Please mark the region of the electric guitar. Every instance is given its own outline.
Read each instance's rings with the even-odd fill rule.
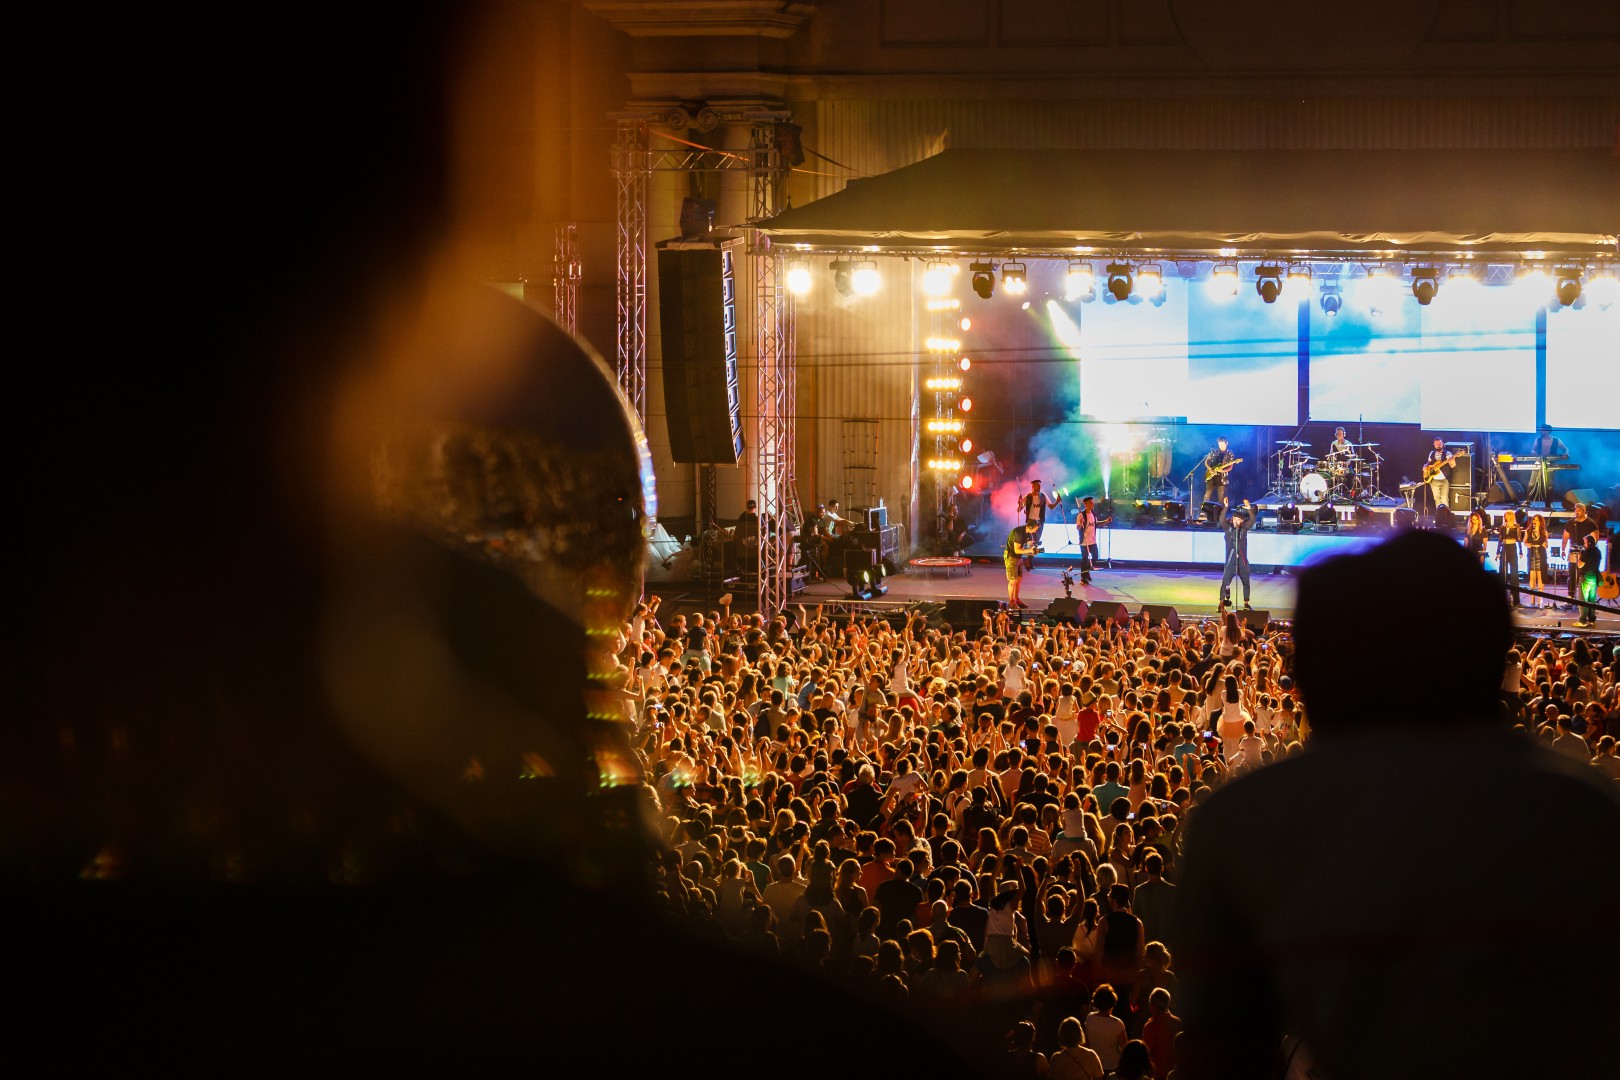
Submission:
[[[1225,479],[1228,472],[1237,464],[1243,462],[1244,458],[1236,458],[1222,465],[1206,469],[1205,478],[1206,483],[1214,481],[1218,478]]]
[[[1454,463],[1458,453],[1454,452],[1449,454],[1442,460],[1429,463],[1424,465],[1422,471],[1422,481],[1426,483],[1433,479],[1442,468],[1448,467]]]

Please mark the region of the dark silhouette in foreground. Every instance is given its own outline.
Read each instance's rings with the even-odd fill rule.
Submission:
[[[1502,589],[1456,542],[1435,534],[1409,531],[1364,554],[1329,560],[1301,575],[1296,621],[1297,677],[1313,732],[1309,749],[1222,787],[1191,818],[1182,883],[1182,1078],[1273,1076],[1285,1033],[1326,1077],[1596,1076],[1613,1072],[1605,1021],[1620,1005],[1620,802],[1608,781],[1507,731],[1497,694],[1511,631]]]

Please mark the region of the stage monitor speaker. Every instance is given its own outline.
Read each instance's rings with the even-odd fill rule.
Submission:
[[[1498,503],[1504,502],[1517,504],[1525,502],[1526,494],[1524,484],[1517,480],[1509,479],[1505,485],[1499,480],[1493,480],[1489,490],[1489,502]]]
[[[1235,612],[1240,620],[1250,629],[1257,633],[1263,633],[1268,629],[1270,620],[1269,610],[1253,609],[1240,609]]]
[[[1150,626],[1156,626],[1162,623],[1168,624],[1172,632],[1179,632],[1181,628],[1181,621],[1177,609],[1171,605],[1144,604],[1140,612],[1146,616]]]
[[[1044,615],[1049,619],[1078,625],[1086,622],[1089,606],[1083,599],[1072,597],[1061,597],[1050,600]]]
[[[1100,601],[1090,604],[1088,613],[1085,617],[1085,622],[1113,622],[1120,626],[1129,626],[1131,617],[1125,604],[1114,601]]]
[[[728,247],[661,247],[658,252],[664,399],[672,459],[678,463],[735,465],[743,456],[743,445],[737,360],[736,289],[732,252]]]
[[[1598,501],[1599,497],[1597,490],[1592,488],[1580,488],[1567,491],[1563,497],[1563,504],[1566,509],[1572,510],[1579,504],[1590,505]]]
[[[995,611],[1002,602],[994,599],[970,598],[946,598],[945,602],[944,618],[956,630],[968,630],[971,634],[982,624],[984,611]]]
[[[843,556],[843,569],[846,577],[852,574],[858,575],[863,572],[871,573],[877,568],[879,560],[877,551],[867,547],[853,546],[845,549]]]

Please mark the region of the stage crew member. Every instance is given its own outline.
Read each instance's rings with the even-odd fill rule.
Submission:
[[[1202,504],[1216,503],[1224,510],[1228,505],[1228,488],[1231,470],[1239,460],[1228,448],[1228,441],[1224,435],[1217,439],[1216,445],[1203,460],[1205,485]]]
[[[1231,604],[1230,589],[1234,576],[1241,582],[1243,594],[1243,608],[1251,608],[1251,575],[1247,549],[1247,537],[1253,522],[1253,513],[1247,500],[1240,506],[1223,516],[1226,559],[1221,586],[1220,605],[1223,609]]]
[[[1563,550],[1568,563],[1568,594],[1570,601],[1566,609],[1575,610],[1581,582],[1581,572],[1578,554],[1586,536],[1597,533],[1597,523],[1589,517],[1586,504],[1578,503],[1575,508],[1574,517],[1566,521],[1562,534]]]
[[[1034,555],[1035,546],[1030,536],[1030,526],[1020,525],[1011,530],[1008,536],[1004,552],[1004,563],[1008,584],[1008,608],[1025,608],[1029,607],[1020,598],[1021,579],[1025,572],[1025,558]]]

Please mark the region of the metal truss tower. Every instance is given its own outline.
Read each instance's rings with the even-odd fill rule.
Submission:
[[[577,227],[573,222],[556,225],[554,241],[553,278],[553,297],[556,322],[572,336],[577,336],[578,300],[582,269],[578,254]]]
[[[763,221],[776,213],[776,195],[786,167],[776,146],[776,126],[790,118],[787,112],[752,107],[733,109],[706,107],[694,118],[682,107],[618,117],[613,167],[617,199],[617,334],[616,367],[619,384],[643,426],[646,422],[648,189],[654,171],[701,172],[745,171],[750,183],[747,225]],[[759,503],[758,609],[769,618],[785,605],[791,592],[793,539],[800,525],[794,474],[796,395],[795,323],[792,302],[784,286],[785,263],[766,238],[753,231],[748,249],[752,266],[756,365],[756,415],[755,462]],[[747,124],[750,132],[747,151],[685,147],[654,151],[650,145],[654,121],[681,132],[695,127],[709,132],[722,123]]]

